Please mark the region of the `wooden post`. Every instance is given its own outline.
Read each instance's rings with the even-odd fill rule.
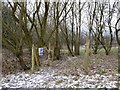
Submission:
[[[53,46],[52,53],[52,64],[53,66],[54,58],[54,48]]]
[[[40,62],[38,57],[37,48],[38,47],[35,47],[34,43],[32,46],[32,65],[31,69],[33,73],[36,67],[38,68],[40,66]]]
[[[35,52],[34,47],[34,43],[32,46],[32,65],[31,70],[34,71],[35,67],[35,61],[34,58],[35,60],[34,55],[35,55],[34,50]]]
[[[39,55],[38,54],[38,50],[37,52],[38,48],[36,46],[35,49],[35,59],[37,67],[41,66],[40,65],[40,62],[38,57]]]
[[[51,54],[50,56],[51,53],[50,44],[49,42],[48,54],[48,65],[50,65],[50,61],[51,57],[50,59]]]
[[[86,75],[87,74],[89,73],[89,67],[90,59],[89,61],[90,49],[90,40],[88,36],[86,39],[85,52],[85,57],[83,65],[83,67]]]

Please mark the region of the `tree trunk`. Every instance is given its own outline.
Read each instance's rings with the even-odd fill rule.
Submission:
[[[95,46],[93,46],[94,50],[93,48],[94,54],[95,54],[99,53],[97,52],[98,50],[99,43],[96,37],[95,38]]]
[[[41,34],[41,46],[43,46],[47,43],[45,41],[46,29],[47,19],[49,7],[49,2],[44,2],[45,4],[45,11],[44,16],[42,21]]]
[[[75,55],[79,55],[79,25],[77,21],[77,14],[75,14],[76,24],[76,28],[75,41]]]
[[[74,56],[72,51],[70,47],[69,39],[67,27],[67,25],[66,21],[67,23],[66,19],[66,15],[64,21],[65,25],[65,36],[67,47],[71,55]],[[66,9],[66,5],[65,8],[65,15],[67,14]],[[72,46],[72,48],[73,48],[73,47]]]
[[[93,54],[97,54],[98,52],[97,53],[98,49],[98,46],[96,44],[93,50],[94,51]]]
[[[55,41],[54,54],[54,59],[55,59],[59,60],[60,58],[60,49],[59,36],[59,11],[58,10],[59,2],[57,2],[56,13],[55,27],[56,32],[55,35]],[[55,14],[55,13],[54,12],[54,14]]]
[[[79,37],[78,39],[78,34],[76,35],[75,46],[75,55],[79,55],[79,46],[80,48],[79,44],[79,40],[78,42]]]
[[[120,45],[118,45],[118,72],[120,75]]]
[[[71,45],[71,49],[73,53],[74,40],[74,30],[73,32],[74,28],[74,3],[73,1],[72,13],[72,36]]]
[[[22,56],[18,55],[17,56],[17,57],[19,61],[20,65],[22,68],[22,69],[26,70],[31,69],[27,67],[24,61]]]
[[[105,50],[106,55],[109,55],[109,51],[107,50]]]
[[[54,58],[58,60],[59,60],[60,56],[60,47],[59,42],[59,38],[58,33],[59,35],[58,26],[56,29],[56,38],[54,50]]]
[[[78,51],[79,53],[77,54],[80,54],[80,42],[81,30],[81,0],[79,0],[79,31],[78,42],[79,48],[78,46]]]
[[[120,0],[118,3],[118,19],[116,25],[116,37],[118,44],[118,72],[120,75],[120,39],[119,35],[120,29]],[[117,30],[117,26],[118,24],[118,28]],[[119,84],[120,84],[120,83],[119,82]]]

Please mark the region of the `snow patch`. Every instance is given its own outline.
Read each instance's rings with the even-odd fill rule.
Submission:
[[[71,76],[73,75],[65,76],[59,75],[55,73],[55,72],[51,70],[51,71],[46,70],[42,70],[37,72],[36,72],[33,74],[26,74],[25,72],[21,73],[14,74],[8,75],[7,76],[2,78],[0,82],[1,82],[1,86],[0,88],[21,88],[19,87],[26,88],[48,88],[46,87],[53,88],[61,88],[59,87],[63,88],[67,88],[69,87],[76,88],[117,88],[117,78],[116,81],[111,81],[110,79],[114,76],[110,75],[102,75],[96,74],[91,76],[87,75],[83,75],[81,74],[78,76]],[[115,76],[119,76],[118,74]]]

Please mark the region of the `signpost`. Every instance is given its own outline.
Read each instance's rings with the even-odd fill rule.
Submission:
[[[43,48],[38,48],[39,50],[39,56],[43,56]]]

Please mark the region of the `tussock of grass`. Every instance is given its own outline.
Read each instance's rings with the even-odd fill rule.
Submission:
[[[63,82],[63,80],[57,80],[56,82],[56,86],[57,85]]]
[[[100,69],[98,73],[102,75],[103,74],[108,73],[104,70]]]

